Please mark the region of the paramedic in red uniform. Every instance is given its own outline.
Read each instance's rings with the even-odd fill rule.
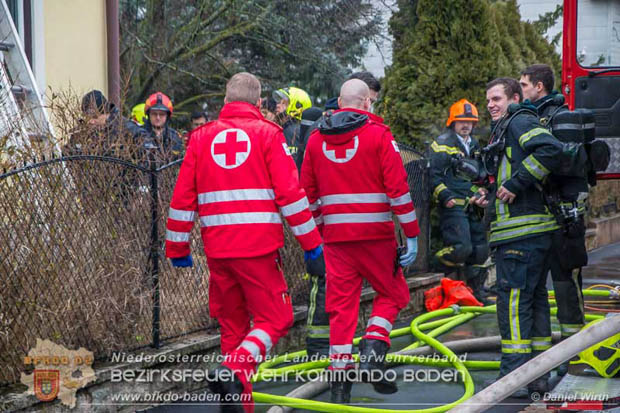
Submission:
[[[167,223],[166,254],[175,266],[193,266],[189,241],[196,211],[199,217],[204,248],[210,272],[209,297],[210,314],[220,322],[221,348],[227,359],[210,375],[210,387],[216,393],[224,395],[244,393],[251,396],[251,386],[247,379],[255,370],[256,366],[293,324],[293,313],[278,251],[283,245],[282,215],[288,222],[292,231],[310,259],[318,259],[322,253],[322,240],[313,219],[305,193],[299,183],[297,169],[286,144],[281,127],[264,119],[260,111],[261,84],[256,77],[248,73],[237,73],[226,84],[225,103],[218,120],[210,122],[193,131],[174,191]],[[243,411],[241,405],[222,405],[225,411]],[[246,411],[253,411],[253,402],[245,405]]]
[[[352,383],[348,371],[353,368],[352,343],[357,324],[361,290],[363,279],[367,279],[377,293],[365,334],[360,343],[360,375],[362,380],[371,382],[379,393],[392,393],[397,391],[395,383],[382,379],[383,359],[390,346],[389,334],[396,316],[409,302],[409,290],[399,263],[403,266],[411,265],[417,254],[417,239],[419,229],[407,182],[407,178],[397,144],[382,119],[368,112],[371,104],[368,86],[361,80],[353,79],[344,83],[340,92],[339,105],[341,109],[323,117],[309,139],[302,168],[302,184],[307,193],[311,209],[324,238],[327,285],[326,290],[326,306],[330,321],[331,402],[349,402]],[[398,262],[396,241],[392,213],[396,216],[407,237],[407,250]]]

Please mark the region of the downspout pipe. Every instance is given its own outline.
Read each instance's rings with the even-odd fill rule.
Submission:
[[[120,47],[119,32],[119,4],[118,0],[106,0],[106,24],[107,46],[107,66],[108,96],[109,101],[120,107],[120,56],[119,51]]]
[[[620,332],[620,315],[615,315],[604,319],[597,323],[564,340],[497,381],[472,397],[462,404],[450,410],[449,413],[474,413],[486,411],[508,397],[518,389],[526,386],[531,382],[586,349]]]

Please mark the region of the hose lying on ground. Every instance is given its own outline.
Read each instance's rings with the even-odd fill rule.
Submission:
[[[464,379],[464,394],[457,400],[445,405],[425,409],[409,410],[389,410],[350,405],[344,405],[308,400],[329,388],[329,382],[320,380],[320,373],[330,363],[326,360],[314,361],[279,367],[275,366],[294,361],[306,355],[305,350],[279,356],[260,365],[254,381],[258,381],[293,374],[310,375],[318,380],[306,383],[285,396],[274,395],[258,392],[252,393],[256,402],[267,403],[286,407],[282,409],[271,408],[270,413],[289,411],[291,407],[326,412],[356,412],[361,413],[384,412],[437,413],[452,409],[470,398],[474,392],[474,384],[468,369],[498,370],[500,364],[496,361],[460,361],[455,352],[471,351],[499,347],[495,344],[497,337],[456,341],[452,347],[440,342],[434,338],[482,314],[495,312],[495,306],[483,307],[454,307],[435,311],[416,317],[409,327],[393,330],[389,337],[396,337],[412,333],[418,340],[400,351],[388,354],[385,361],[392,364],[409,364],[428,365],[436,367],[454,367]],[[583,295],[610,296],[609,291],[585,290]],[[420,355],[427,355],[431,351],[442,354],[443,358],[438,361]],[[603,317],[599,315],[586,315],[587,321]],[[359,343],[360,338],[355,338],[354,344]],[[551,314],[557,313],[557,309],[553,308]],[[514,391],[505,391],[508,396]],[[445,317],[438,320],[432,320],[440,317]],[[423,346],[424,342],[431,347]],[[557,333],[553,336],[557,340]],[[572,355],[563,360],[568,360]]]

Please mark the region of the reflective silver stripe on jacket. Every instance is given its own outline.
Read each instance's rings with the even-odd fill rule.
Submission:
[[[180,221],[192,222],[194,221],[195,213],[194,211],[188,211],[180,210],[172,208],[169,208],[169,211],[168,218]]]
[[[339,194],[327,195],[320,198],[322,206],[338,204],[372,203],[388,203],[388,196],[384,193],[355,193],[353,194]]]
[[[495,230],[496,229],[508,228],[513,226],[531,224],[546,223],[551,222],[555,222],[554,216],[540,215],[533,215],[531,216],[526,216],[511,218],[503,221],[499,221],[491,223],[491,228]]]
[[[404,205],[409,203],[413,201],[412,200],[410,194],[411,193],[406,193],[401,196],[394,198],[389,198],[389,201],[391,206],[395,206]]]
[[[213,215],[209,215],[200,217],[200,222],[202,227],[227,225],[246,224],[281,224],[281,219],[279,214],[274,212],[247,212],[245,213],[233,213]]]
[[[386,319],[378,316],[374,316],[369,319],[367,326],[368,329],[372,326],[377,326],[385,329],[388,333],[391,332],[393,325]]]
[[[291,203],[280,208],[282,215],[286,217],[296,214],[305,210],[309,205],[307,198],[305,196],[299,200],[295,202]]]
[[[316,224],[314,219],[310,218],[309,220],[302,224],[295,226],[291,226],[292,233],[296,236],[301,236],[306,234],[310,232],[316,228]]]
[[[320,225],[324,224],[324,222],[323,215],[320,215],[314,218],[315,222],[316,225]]]
[[[220,202],[239,201],[271,200],[275,200],[275,197],[273,189],[237,189],[233,190],[226,190],[200,193],[198,196],[198,204],[204,204]]]
[[[332,214],[325,214],[323,217],[325,225],[337,224],[354,223],[370,223],[391,222],[391,212],[381,212],[379,213],[354,213]]]
[[[409,223],[416,221],[416,214],[415,210],[405,214],[396,214],[400,222],[404,224]]]
[[[190,234],[190,232],[179,232],[168,230],[166,232],[166,239],[167,241],[178,242],[189,242]]]
[[[309,205],[309,207],[310,211],[314,211],[318,210],[321,204],[320,205],[320,200],[318,200],[313,203]]]

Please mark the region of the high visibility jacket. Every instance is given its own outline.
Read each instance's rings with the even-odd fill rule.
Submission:
[[[310,250],[321,244],[321,238],[308,207],[308,201],[299,184],[298,173],[279,126],[264,119],[257,108],[245,102],[231,102],[223,107],[218,120],[210,122],[193,131],[172,198],[167,225],[166,254],[170,258],[187,256],[190,252],[189,241],[196,210],[200,218],[201,231],[206,257],[221,258],[252,257],[267,254],[283,246],[283,231],[280,213],[286,218],[294,234],[304,250]]]
[[[551,172],[557,170],[560,165],[561,145],[539,122],[537,117],[530,113],[520,112],[515,115],[505,133],[505,148],[502,154],[497,175],[497,188],[503,186],[517,196],[512,204],[505,203],[496,198],[489,205],[488,210],[491,222],[489,244],[493,246],[537,235],[546,232],[557,230],[559,227],[546,205],[541,191],[535,184],[541,184]]]
[[[313,132],[309,138],[302,167],[301,182],[306,191],[317,223],[322,226],[322,233],[326,243],[379,239],[395,238],[392,212],[396,215],[407,237],[415,237],[420,233],[407,182],[407,177],[397,144],[392,136],[389,127],[383,124],[381,119],[368,112],[347,108],[321,118],[318,129]]]
[[[430,169],[431,181],[434,196],[438,201],[442,208],[448,200],[454,199],[458,204],[469,198],[478,192],[478,187],[466,180],[456,176],[451,162],[454,157],[459,154],[467,158],[473,158],[474,153],[480,149],[478,142],[474,139],[470,137],[469,146],[469,155],[466,149],[452,129],[449,129],[447,132],[439,136],[431,145],[431,167]]]

